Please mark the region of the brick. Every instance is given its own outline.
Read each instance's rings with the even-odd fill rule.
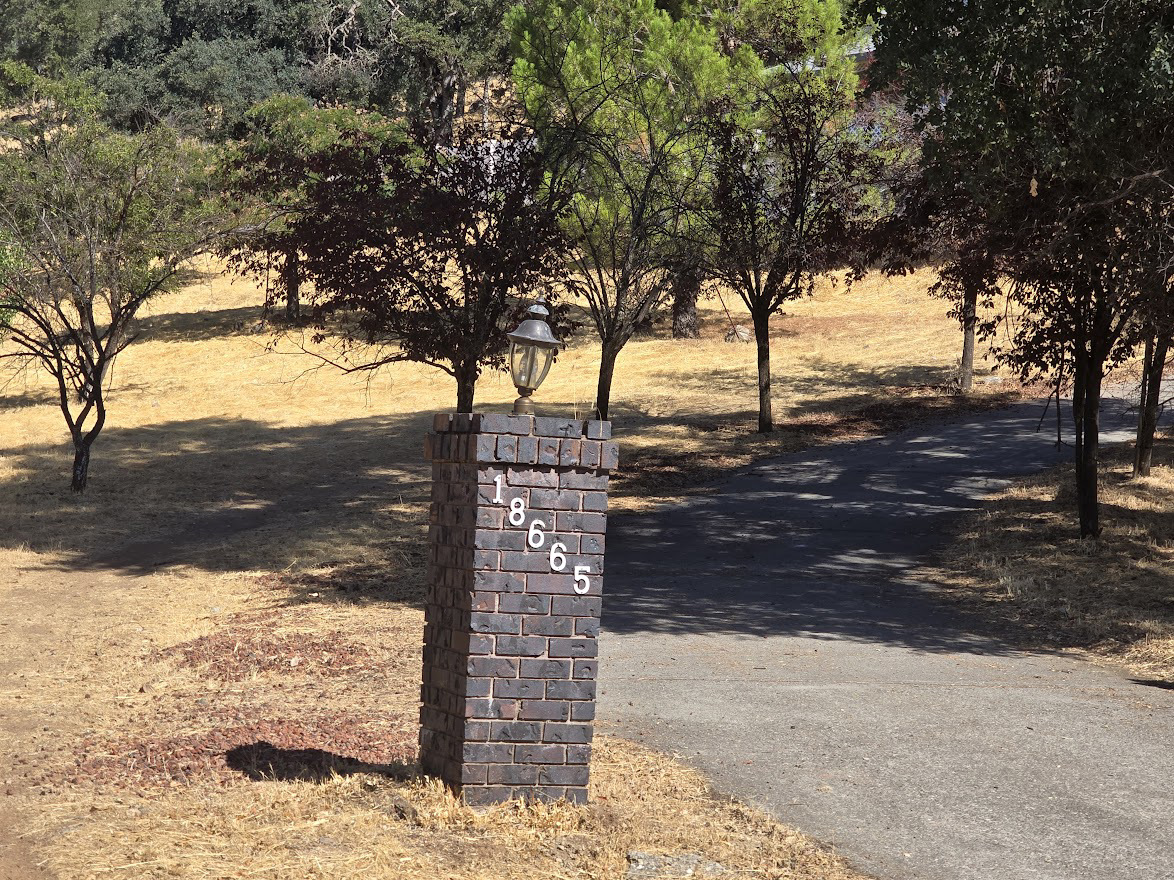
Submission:
[[[534,434],[534,416],[530,415],[515,415],[511,414],[509,417],[509,431],[514,434],[530,436]]]
[[[486,463],[497,462],[497,436],[491,435],[478,435],[475,439],[476,443],[474,456],[476,461]]]
[[[507,463],[513,463],[517,461],[518,443],[518,438],[512,435],[502,435],[497,437],[496,448],[498,460]]]
[[[470,413],[455,413],[452,418],[452,426],[451,430],[455,433],[466,433],[470,431],[471,425]]]
[[[502,434],[509,433],[510,425],[510,416],[507,414],[482,414],[481,418],[480,429],[483,433],[492,434]]]
[[[460,650],[465,650],[471,655],[477,656],[490,655],[494,653],[494,637],[490,635],[467,633],[462,641],[467,641],[467,646],[463,646]]]
[[[510,658],[486,657],[470,657],[467,662],[466,667],[467,674],[472,677],[511,678],[517,677],[519,670],[518,660]]]
[[[521,619],[519,615],[497,613],[475,612],[471,614],[470,627],[474,632],[513,635],[521,634]]]
[[[534,785],[538,782],[539,767],[520,764],[498,764],[489,766],[487,776],[489,784],[522,785]]]
[[[499,679],[493,682],[494,696],[503,698],[520,699],[543,699],[546,695],[546,690],[551,685],[540,679]]]
[[[481,550],[491,549],[498,550],[520,551],[526,548],[526,534],[519,530],[510,529],[496,530],[484,530],[478,529],[474,539],[474,548]]]
[[[566,752],[566,764],[588,764],[590,759],[591,749],[591,745],[568,745]]]
[[[592,725],[583,723],[568,723],[548,722],[544,724],[543,735],[544,742],[551,743],[584,744],[591,742],[593,729]]]
[[[445,432],[449,430],[452,420],[452,416],[446,413],[436,413],[433,418],[433,430],[437,432]]]
[[[477,763],[508,763],[514,761],[513,754],[515,746],[505,743],[464,743],[462,750],[462,760]]]
[[[547,640],[539,636],[516,637],[512,636],[498,636],[496,640],[496,653],[503,656],[514,656],[537,657],[545,653]]]
[[[606,492],[598,491],[592,492],[584,492],[582,496],[581,503],[582,510],[586,512],[606,512],[608,509],[608,496]]]
[[[567,595],[575,593],[574,587],[575,582],[571,574],[539,574],[535,573],[529,575],[526,580],[526,591],[530,593],[559,594]],[[549,571],[548,561],[542,569],[534,569],[538,571],[544,570]]]
[[[609,478],[607,474],[598,474],[578,471],[563,472],[560,476],[560,484],[561,488],[597,491],[606,491],[608,486]]]
[[[463,763],[460,769],[459,779],[462,784],[484,784],[487,779],[487,765],[483,764],[475,764]]]
[[[605,535],[582,535],[580,539],[579,553],[586,555],[603,555],[605,551]]]
[[[525,464],[534,465],[539,463],[539,442],[537,438],[526,436],[518,437],[516,460],[518,464]]]
[[[578,439],[564,439],[560,441],[559,464],[564,467],[571,467],[579,465],[581,455],[582,441]]]
[[[506,571],[488,571],[482,570],[474,573],[473,586],[476,591],[511,593],[520,594],[524,589],[525,582],[523,576]],[[498,608],[503,611],[511,611],[501,603],[507,597],[503,594],[499,599]]]
[[[557,488],[559,484],[559,476],[557,471],[533,469],[528,468],[524,470],[512,471],[507,478],[508,484],[513,487]]]
[[[474,550],[473,564],[476,569],[489,570],[498,570],[500,567],[500,552],[495,550]]]
[[[502,721],[496,721],[491,723],[490,739],[494,742],[540,742],[542,738],[542,723],[536,722]]]
[[[520,666],[520,674],[522,678],[554,679],[570,679],[572,670],[571,660],[532,659],[522,659]]]
[[[579,421],[547,417],[534,417],[533,434],[542,437],[581,438],[583,434],[583,423]]]
[[[472,721],[466,720],[464,726],[464,738],[466,742],[484,742],[489,740],[490,734],[490,722],[486,721]]]
[[[478,785],[463,788],[461,792],[462,799],[467,805],[475,807],[491,806],[509,801],[513,795],[513,789],[505,786],[496,786]]]
[[[536,769],[539,783],[545,785],[578,786],[586,786],[588,782],[589,771],[587,765],[552,766],[548,765]]]
[[[535,595],[520,593],[512,593],[500,596],[498,608],[501,612],[520,613],[527,615],[549,615],[551,607],[551,598],[547,596]],[[523,618],[523,630],[525,633],[525,625],[527,618]]]
[[[535,552],[529,551],[507,551],[502,554],[501,565],[504,571],[521,572],[550,572],[548,553],[540,551]]]
[[[596,440],[607,440],[611,439],[612,433],[612,426],[610,421],[593,420],[587,422],[585,426],[586,435],[589,439]]]
[[[486,719],[498,719],[511,720],[517,717],[518,707],[517,702],[510,700],[500,700],[481,698],[472,698],[464,700],[464,714],[465,718]]]
[[[543,744],[539,745],[515,745],[514,760],[519,763],[538,764],[562,764],[566,762],[567,748],[561,745]]]
[[[558,512],[555,517],[555,530],[560,531],[603,534],[606,528],[606,515],[600,513]]]
[[[575,596],[557,596],[552,599],[551,613],[560,615],[599,617],[601,613],[601,599],[597,597]]]
[[[557,465],[559,461],[560,442],[556,439],[548,438],[538,438],[538,464],[542,465],[551,466]]]
[[[574,805],[585,805],[588,801],[588,789],[584,786],[576,787],[568,786],[564,797],[567,802]]]
[[[596,682],[592,681],[559,680],[546,682],[546,695],[547,699],[564,700],[594,700],[596,695]]]
[[[505,520],[505,510],[499,507],[489,507],[480,505],[477,507],[475,524],[478,529],[500,529],[504,526]]]
[[[585,702],[577,702],[571,704],[571,721],[594,721],[596,713],[596,706],[593,700]]]
[[[557,636],[569,637],[574,634],[575,624],[575,618],[563,616],[525,616],[522,621],[523,635]]]
[[[601,444],[597,441],[587,440],[581,442],[579,462],[583,468],[595,469],[599,467],[601,455]]]
[[[597,678],[598,664],[596,660],[575,660],[574,662],[572,678],[578,680],[593,680]]]
[[[570,713],[570,703],[564,701],[536,700],[534,701],[524,701],[519,705],[517,717],[522,720],[568,721]]]
[[[470,603],[469,610],[479,612],[492,612],[496,611],[497,601],[497,593],[493,592],[473,592],[470,596]]]
[[[600,624],[599,619],[589,618],[575,618],[575,635],[578,636],[597,638],[599,634]],[[522,624],[525,625],[525,619]]]
[[[600,468],[608,471],[616,469],[619,463],[618,445],[613,441],[609,441],[602,444]]]
[[[582,493],[574,490],[556,489],[533,489],[530,493],[530,510],[578,511],[581,505]]]
[[[576,658],[594,658],[597,654],[597,640],[593,638],[550,638],[549,643],[549,655],[553,658],[569,657]]]
[[[435,451],[437,444],[437,435],[430,433],[425,436],[423,450],[424,458],[430,460],[436,457],[435,455]]]
[[[469,697],[486,697],[490,696],[492,680],[487,678],[465,678],[464,696]]]

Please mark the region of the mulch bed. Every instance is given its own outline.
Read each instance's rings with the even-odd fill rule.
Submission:
[[[197,638],[160,652],[160,656],[177,659],[180,665],[198,669],[204,676],[222,681],[242,681],[267,672],[293,672],[330,677],[342,676],[371,666],[376,655],[367,647],[349,640],[342,632],[324,634],[263,632],[250,627],[230,629]]]
[[[390,715],[377,717],[336,712],[298,719],[278,718],[229,723],[205,731],[167,738],[108,740],[89,738],[78,743],[75,771],[63,780],[71,785],[83,782],[122,789],[131,789],[201,780],[226,784],[246,778],[319,782],[340,774],[371,773],[401,778],[411,775],[410,761],[415,760],[418,730],[415,717]]]

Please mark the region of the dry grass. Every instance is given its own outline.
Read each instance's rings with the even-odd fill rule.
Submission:
[[[712,796],[697,776],[666,758],[604,738],[593,765],[595,805],[471,812],[403,770],[414,746],[427,481],[420,443],[434,411],[452,408],[453,386],[433,371],[403,364],[370,381],[322,369],[288,340],[270,352],[271,335],[260,327],[257,290],[207,273],[185,290],[156,302],[144,317],[143,336],[116,364],[108,427],[95,448],[90,490],[81,499],[69,495],[67,440],[46,379],[32,373],[8,377],[0,392],[0,595],[6,611],[0,623],[0,776],[7,805],[34,821],[30,839],[61,877],[622,877],[627,849],[700,852],[735,876],[837,878],[852,876],[832,855],[762,815]],[[870,433],[959,409],[959,400],[933,391],[951,376],[959,341],[956,327],[926,295],[927,276],[870,282],[851,291],[828,285],[778,319],[775,329],[776,436],[752,437],[755,396],[754,347],[721,341],[730,323],[717,303],[702,311],[704,339],[681,344],[659,335],[634,341],[623,354],[612,400],[624,467],[615,506],[628,509],[764,454]],[[586,338],[567,351],[538,397],[546,412],[587,415],[594,392],[597,347]],[[515,395],[505,376],[489,375],[480,383],[479,408],[505,408]],[[294,781],[254,780],[269,769]]]
[[[751,809],[713,794],[699,775],[667,757],[603,735],[596,740],[590,807],[511,805],[481,813],[466,808],[440,786],[413,773],[421,612],[368,592],[362,604],[305,596],[281,577],[224,576],[209,584],[193,573],[133,578],[59,574],[54,618],[71,640],[42,639],[9,693],[36,722],[3,747],[10,802],[34,818],[29,831],[49,869],[62,878],[477,878],[621,878],[630,852],[695,853],[725,869],[715,876],[847,880],[859,877],[827,849]],[[343,672],[292,659],[320,653],[344,654],[354,645],[376,655],[370,664]],[[206,652],[199,649],[217,636],[235,640],[266,660],[244,674],[236,651]],[[34,622],[43,597],[20,589],[11,592],[9,610],[14,621]],[[27,588],[46,584],[26,554],[18,567],[3,572]]]
[[[1139,673],[1174,679],[1174,439],[1157,443],[1151,477],[1130,480],[1132,449],[1120,448],[1107,453],[1101,483],[1101,520],[1105,530],[1099,540],[1080,541],[1071,476],[1066,468],[1031,479],[1002,492],[963,526],[950,557],[939,560],[926,577],[943,584],[957,597],[991,606],[1033,629],[1038,638],[1054,644],[1087,649],[1096,655],[1124,662]]]

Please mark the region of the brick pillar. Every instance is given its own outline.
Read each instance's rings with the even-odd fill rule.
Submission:
[[[512,799],[586,801],[589,757],[595,711],[596,648],[601,602],[608,477],[619,461],[609,423],[528,416],[438,414],[425,446],[433,466],[419,759],[425,772],[440,777],[474,806]]]

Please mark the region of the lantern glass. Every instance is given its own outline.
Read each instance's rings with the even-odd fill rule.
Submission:
[[[540,346],[535,344],[512,342],[511,347],[511,373],[515,385],[520,389],[536,390],[545,379],[550,369],[554,355],[554,348]]]

